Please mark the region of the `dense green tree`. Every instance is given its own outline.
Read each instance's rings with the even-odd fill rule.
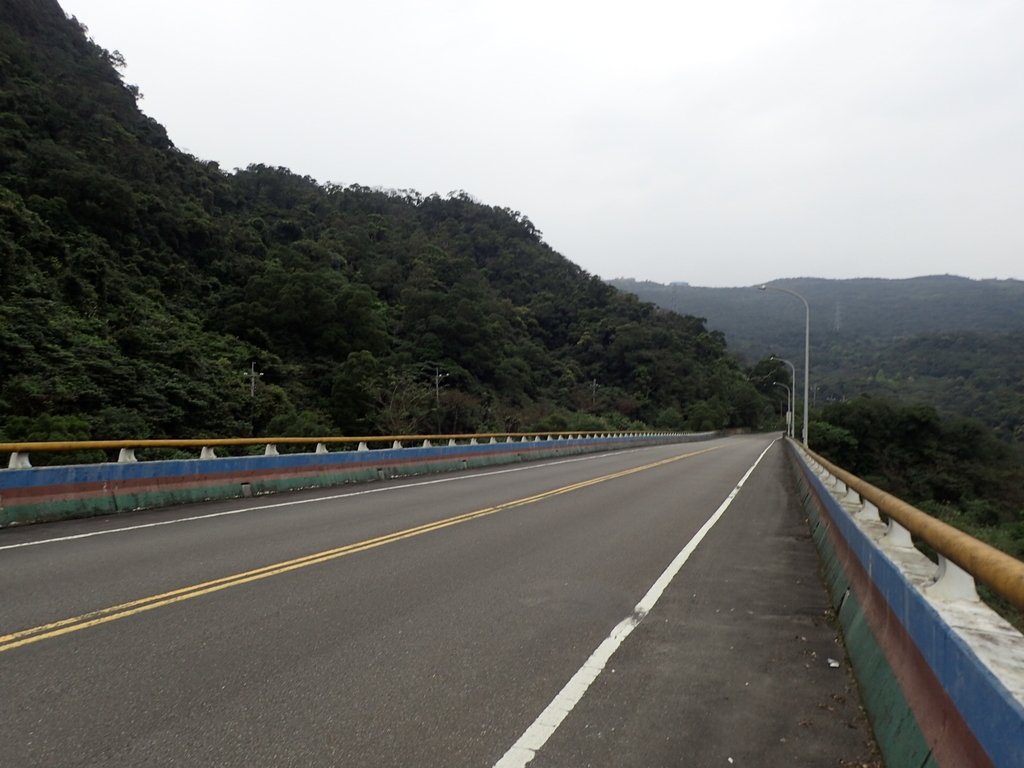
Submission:
[[[138,88],[122,82],[123,56],[99,47],[53,0],[0,2],[0,428],[7,437],[174,437],[302,432],[354,433],[525,429],[544,424],[757,427],[766,403],[726,351],[724,338],[700,320],[658,310],[612,288],[553,251],[527,217],[516,211],[482,204],[462,191],[445,196],[329,184],[258,163],[230,173],[176,149],[161,126],[138,111]]]
[[[832,461],[913,504],[917,504],[986,538],[998,537],[1000,546],[1018,556],[1024,555],[1024,465],[1019,447],[998,440],[986,426],[968,419],[942,419],[934,408],[922,405],[908,405],[873,397],[863,397],[826,406],[817,413],[810,429],[810,445]],[[998,527],[1000,534],[980,529]]]

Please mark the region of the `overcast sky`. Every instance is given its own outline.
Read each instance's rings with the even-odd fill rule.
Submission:
[[[141,87],[143,110],[165,125],[176,146],[230,170],[255,163],[284,166],[323,182],[416,190],[425,194],[464,190],[486,204],[513,208],[528,216],[553,248],[594,274],[718,286],[747,285],[782,277],[897,277],[949,273],[979,278],[1024,278],[1024,4],[1015,0],[706,0],[589,2],[453,0],[61,0],[100,45],[126,56],[125,80]]]

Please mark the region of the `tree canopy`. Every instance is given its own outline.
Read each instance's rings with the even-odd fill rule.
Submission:
[[[220,435],[499,430],[647,426],[702,429],[757,425],[770,406],[727,352],[724,337],[695,317],[666,312],[618,291],[551,250],[529,218],[516,211],[480,203],[464,192],[441,195],[321,183],[283,168],[256,165],[230,172],[174,148],[164,128],[138,110],[139,89],[122,80],[123,57],[98,46],[51,0],[0,3],[0,437],[7,439],[177,437]]]

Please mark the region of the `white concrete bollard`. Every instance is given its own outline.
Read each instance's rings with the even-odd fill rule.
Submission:
[[[940,554],[935,582],[924,589],[928,596],[944,600],[956,601],[979,602],[974,578],[954,562]]]
[[[11,469],[18,469],[31,468],[31,464],[29,458],[29,454],[24,452],[12,452],[9,459],[8,468]]]
[[[856,515],[857,518],[866,522],[880,522],[881,520],[878,509],[874,504],[866,499],[864,499],[861,505],[861,509]]]
[[[887,531],[879,541],[880,545],[896,548],[905,549],[909,549],[913,548],[913,544],[912,537],[909,531],[892,518],[889,518]]]

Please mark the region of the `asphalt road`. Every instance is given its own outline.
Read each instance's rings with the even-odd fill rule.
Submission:
[[[723,512],[723,503],[773,440],[757,435],[504,468],[202,505],[0,531],[0,766],[490,766],[532,758],[533,766],[855,766],[870,763],[872,748],[847,669],[827,663],[844,657],[830,618],[813,548],[777,443],[768,451]],[[625,619],[633,628],[554,728],[542,723],[546,741],[535,752],[513,747],[538,729],[538,718]],[[721,515],[680,566],[677,557],[718,510]],[[660,579],[664,590],[649,612],[633,611]],[[676,560],[678,572],[669,583],[663,573]]]

